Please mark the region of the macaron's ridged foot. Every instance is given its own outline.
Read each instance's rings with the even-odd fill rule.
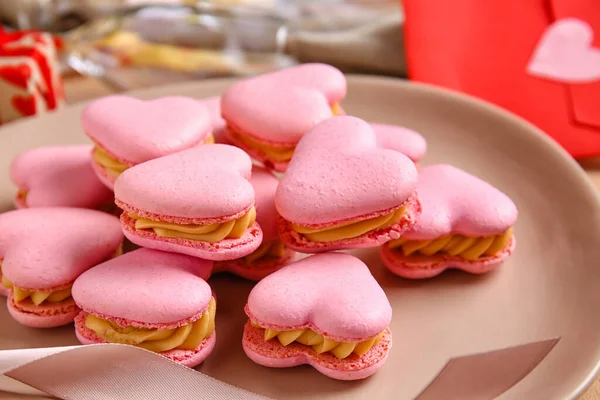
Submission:
[[[475,260],[466,260],[458,257],[444,256],[434,256],[430,257],[420,256],[412,256],[406,257],[402,255],[401,250],[393,249],[386,245],[382,246],[380,250],[381,259],[383,263],[389,271],[403,278],[410,279],[425,279],[434,277],[442,273],[448,269],[458,269],[473,274],[484,274],[500,267],[505,260],[511,255],[515,248],[517,240],[513,237],[508,246],[505,250],[493,256],[485,257]]]
[[[293,343],[284,347],[276,340],[264,341],[264,329],[252,327],[248,321],[244,328],[242,343],[244,351],[248,357],[258,364],[266,367],[277,368],[284,368],[297,366],[305,364],[309,364],[321,373],[331,378],[341,380],[357,380],[369,377],[382,367],[386,360],[392,345],[392,336],[390,330],[386,330],[380,341],[365,354],[361,356],[353,354],[342,361],[329,352],[318,354],[310,347],[297,343]]]
[[[250,254],[260,246],[262,239],[262,231],[257,223],[248,229],[240,239],[229,239],[223,240],[217,243],[211,243],[179,238],[162,237],[157,235],[152,231],[146,230],[141,231],[134,228],[126,214],[122,214],[121,220],[123,223],[123,232],[126,238],[136,245],[152,249],[184,254],[208,260],[217,261],[232,260],[240,258]]]
[[[200,345],[195,350],[184,350],[176,349],[158,353],[163,356],[188,367],[193,368],[202,363],[212,352],[216,344],[216,330],[212,335],[202,341]],[[85,318],[87,317],[87,313],[81,311],[75,318],[75,333],[78,340],[85,345],[91,344],[108,343],[96,335],[96,333],[85,326]]]
[[[39,306],[15,304],[12,294],[7,298],[7,309],[14,320],[23,325],[35,328],[51,328],[71,324],[76,316],[80,311],[73,300],[57,304],[47,305],[41,307]]]
[[[293,230],[292,224],[282,218],[279,219],[279,227],[281,238],[290,248],[296,251],[306,253],[320,253],[337,250],[378,247],[391,240],[399,238],[404,233],[413,227],[421,214],[421,205],[417,196],[413,195],[404,203],[406,207],[405,211],[400,220],[396,224],[386,228],[369,232],[354,238],[340,240],[328,242],[314,242],[309,240],[301,234]]]

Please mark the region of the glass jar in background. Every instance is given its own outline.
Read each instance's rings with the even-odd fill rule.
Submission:
[[[75,28],[88,21],[91,16],[91,12],[90,4],[96,4],[93,8],[93,14],[99,16],[98,11],[105,10],[109,12],[122,7],[127,0],[4,0],[0,2],[0,20],[7,24],[9,28],[20,30],[41,30],[54,33],[65,32]]]
[[[401,26],[403,19],[397,0],[139,0],[77,0],[46,0],[47,5],[53,2],[54,11],[48,15],[73,14],[88,22],[65,33],[66,44],[65,61],[73,69],[83,74],[98,77],[120,90],[201,78],[259,74],[303,62],[324,62],[332,64],[348,72],[361,72],[403,76],[405,68]]]
[[[293,65],[296,59],[284,53],[282,45],[287,34],[287,25],[285,20],[272,14],[243,9],[225,9],[213,7],[165,6],[148,7],[128,9],[112,16],[95,20],[75,30],[66,36],[67,62],[76,71],[101,78],[119,89],[128,89],[192,79],[256,74]]]

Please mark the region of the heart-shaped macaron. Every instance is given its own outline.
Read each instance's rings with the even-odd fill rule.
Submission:
[[[3,287],[11,289],[7,304],[9,312],[13,318],[22,324],[34,327],[52,327],[67,324],[72,321],[79,310],[71,297],[71,287],[76,278],[86,270],[118,254],[123,238],[119,221],[116,217],[97,211],[78,208],[29,208],[0,214],[0,255]]]
[[[363,262],[353,256],[342,253],[328,253],[312,256],[288,265],[259,282],[250,293],[246,309],[249,321],[246,325],[243,338],[243,346],[246,353],[254,362],[271,367],[288,367],[304,364],[310,364],[322,373],[336,379],[350,380],[366,378],[382,366],[391,347],[391,334],[388,328],[393,313],[386,295]]]
[[[245,256],[257,249],[262,240],[262,232],[255,220],[255,193],[249,180],[253,163],[248,155],[236,147],[220,144],[213,144],[193,148],[143,163],[129,169],[121,174],[115,184],[115,202],[124,211],[121,220],[126,237],[136,244],[160,250],[177,252],[212,260],[229,260]]]
[[[280,171],[285,170],[296,145],[303,135],[318,123],[339,113],[338,104],[346,93],[346,83],[344,75],[334,67],[323,64],[305,64],[242,81],[227,89],[221,99],[221,109],[223,118],[227,121],[229,139],[270,168]]]
[[[83,146],[44,147],[36,148],[22,153],[12,161],[9,172],[12,181],[19,189],[15,202],[16,206],[20,208],[29,207],[71,207],[94,208],[107,205],[113,201],[113,193],[99,181],[90,163],[90,153],[93,146],[81,145]]]
[[[600,80],[600,47],[593,47],[594,32],[591,26],[586,22],[576,18],[563,18],[550,25],[542,36],[528,66],[528,72],[533,75],[566,83],[586,83]]]
[[[445,164],[439,164],[422,168],[419,173],[419,184],[417,189],[423,210],[418,222],[399,239],[386,243],[382,249],[382,256],[386,265],[393,272],[406,278],[425,278],[434,276],[449,268],[459,268],[472,273],[481,273],[486,272],[497,266],[512,253],[515,245],[512,229],[516,222],[518,214],[516,206],[508,196],[488,183],[455,167]]]
[[[289,262],[294,258],[296,253],[290,249],[280,240],[277,227],[278,217],[274,201],[276,191],[279,181],[273,173],[259,166],[254,166],[250,180],[255,192],[257,220],[263,233],[263,239],[259,248],[247,256],[238,259],[216,263],[215,271],[227,271],[251,280],[260,280]]]
[[[399,152],[378,147],[377,137],[368,123],[350,115],[331,118],[319,124],[304,136],[296,148],[295,154],[277,190],[275,202],[278,211],[282,218],[280,225],[282,239],[293,249],[304,252],[319,252],[336,249],[378,246],[391,239],[397,238],[414,224],[420,212],[420,206],[416,196],[417,172],[415,165],[409,158]]]
[[[76,335],[83,344],[104,343],[118,343],[134,345],[150,350],[190,367],[198,365],[210,354],[215,344],[214,322],[215,314],[215,302],[209,286],[205,281],[211,274],[213,262],[181,254],[148,249],[139,249],[103,263],[83,273],[73,284],[73,299],[82,310],[75,319]]]
[[[415,163],[419,162],[423,157],[427,150],[427,142],[419,133],[411,129],[405,127],[386,124],[374,123],[370,123],[371,126],[377,137],[378,147],[392,149],[400,152],[408,157]]]
[[[208,111],[204,105],[195,99],[183,97],[167,97],[146,101],[126,96],[116,95],[102,98],[91,103],[83,110],[81,119],[84,132],[97,144],[92,158],[95,169],[101,179],[111,188],[117,176],[131,166],[196,146],[213,140],[211,135],[212,121]]]

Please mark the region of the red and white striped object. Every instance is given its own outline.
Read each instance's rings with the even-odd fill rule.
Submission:
[[[57,44],[51,35],[46,33],[29,31],[25,32],[6,32],[0,31],[0,124],[23,117],[35,115],[59,108],[64,102],[64,92],[60,75],[57,53]]]

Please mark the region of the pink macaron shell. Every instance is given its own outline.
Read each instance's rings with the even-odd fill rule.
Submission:
[[[193,368],[200,364],[208,357],[215,347],[216,341],[216,330],[210,337],[205,339],[195,350],[182,350],[176,349],[158,353],[163,356],[190,368]],[[75,319],[75,333],[78,340],[84,345],[107,343],[94,332],[85,326],[85,318],[88,314],[82,311]]]
[[[212,131],[212,120],[206,107],[195,99],[184,97],[167,97],[146,101],[127,96],[113,95],[94,100],[82,112],[81,120],[84,132],[116,159],[128,165],[134,165],[195,146],[203,142]]]
[[[283,69],[257,77],[262,80],[269,81],[275,80],[279,83],[286,83],[301,87],[317,90],[325,96],[329,104],[335,105],[345,97],[347,90],[347,84],[344,74],[338,69],[328,64],[316,63],[305,63],[300,65]]]
[[[293,157],[277,189],[275,200],[277,210],[284,219],[299,225],[324,226],[397,207],[415,193],[418,175],[414,163],[406,156],[396,151],[377,148],[377,138],[369,124],[355,117],[347,116],[340,116],[331,118],[319,124],[305,135],[297,146]]]
[[[419,201],[416,196],[412,196],[405,202],[406,208],[404,213],[399,222],[389,227],[369,232],[357,237],[326,242],[318,242],[310,241],[301,234],[293,230],[289,221],[279,218],[279,230],[282,241],[290,248],[296,251],[306,253],[321,253],[329,251],[349,249],[377,247],[391,240],[400,238],[406,232],[410,230],[418,220],[421,213],[421,206]],[[386,213],[378,213],[378,215],[382,215]]]
[[[105,316],[109,318],[127,320],[133,325],[143,327],[155,324],[172,324],[176,325],[205,311],[212,295],[210,287],[205,280],[210,276],[213,267],[212,262],[180,254],[170,253],[149,249],[139,249],[103,263],[83,273],[75,282],[72,288],[72,295],[79,307],[88,313]]]
[[[254,189],[248,180],[251,174],[252,162],[249,156],[240,149],[232,146],[220,144],[204,145],[143,163],[128,169],[121,174],[115,183],[115,199],[132,207],[150,213],[173,217],[198,219],[228,217],[250,208],[254,203]]]
[[[414,162],[419,162],[423,157],[427,150],[427,142],[420,134],[413,130],[404,127],[392,125],[375,123],[370,123],[377,137],[378,146],[398,151],[404,154]]]
[[[251,225],[240,239],[225,239],[215,243],[211,243],[180,238],[160,237],[153,232],[148,230],[136,230],[133,225],[132,220],[127,217],[124,212],[121,218],[123,222],[123,232],[126,238],[138,246],[147,247],[153,249],[184,254],[209,260],[218,261],[231,260],[243,257],[250,254],[258,248],[262,241],[262,231],[257,223]]]
[[[329,353],[317,354],[311,347],[302,345],[298,343],[292,343],[287,346],[281,346],[278,341],[272,340],[265,342],[262,329],[254,328],[248,322],[245,326],[242,342],[244,351],[249,358],[256,363],[267,367],[278,368],[294,367],[299,365],[308,364],[321,373],[331,378],[341,380],[357,380],[369,377],[382,367],[386,360],[392,345],[391,333],[388,329],[380,341],[361,357],[354,354],[342,360]]]
[[[292,263],[275,272],[259,282],[250,293],[245,311],[251,319],[262,326],[280,330],[289,330],[308,327],[334,340],[347,341],[361,341],[377,335],[387,327],[391,320],[392,310],[384,291],[373,277],[365,264],[357,258],[345,253],[327,253],[312,256]]]
[[[41,147],[30,150],[21,154],[12,161],[9,172],[13,183],[20,188],[28,191],[25,203],[18,196],[14,202],[19,208],[30,207],[72,207],[95,208],[110,202],[113,197],[112,192],[97,178],[90,162],[90,154],[92,146],[82,145],[84,146]]]
[[[80,311],[76,306],[72,299],[65,302],[54,304],[43,304],[36,306],[32,303],[16,306],[11,293],[7,299],[7,308],[9,313],[14,320],[23,325],[35,328],[50,328],[62,326],[72,323],[75,317]]]
[[[123,235],[118,218],[99,211],[77,208],[28,208],[0,214],[0,256],[3,260],[2,267],[2,274],[17,287],[35,290],[51,290],[72,282],[84,271],[112,257],[120,247],[123,240]]]
[[[422,168],[419,172],[419,181],[418,188],[419,198],[422,204],[423,212],[415,226],[403,236],[407,239],[416,240],[426,240],[446,236],[450,234],[460,234],[473,237],[482,237],[502,234],[516,223],[518,214],[517,207],[508,196],[488,183],[455,167],[445,164],[439,164]]]
[[[506,249],[499,253],[493,256],[483,257],[476,260],[467,260],[456,257],[442,255],[438,255],[430,257],[420,256],[412,256],[406,257],[399,251],[389,248],[389,246],[382,246],[380,252],[381,257],[384,264],[391,272],[401,277],[409,279],[424,279],[431,278],[440,274],[448,269],[458,269],[473,274],[481,274],[489,272],[497,268],[511,255],[515,248],[516,242],[514,236]]]
[[[223,117],[231,128],[255,138],[285,144],[296,144],[303,135],[317,123],[332,116],[331,106],[339,102],[346,95],[346,81],[344,75],[334,67],[323,64],[304,64],[298,66],[247,79],[233,85],[221,96],[221,109]]]
[[[284,266],[294,261],[297,257],[297,253],[288,248],[285,248],[283,257],[277,258],[260,259],[250,265],[242,259],[232,260],[215,263],[214,273],[224,272],[228,272],[246,279],[253,281],[258,281],[278,270]]]
[[[226,124],[225,120],[221,117],[221,107],[220,102],[221,100],[219,96],[208,98],[200,100],[200,101],[207,109],[211,117],[212,125],[212,133],[214,137],[216,143],[226,144],[230,144],[226,136],[225,132],[226,128]]]

